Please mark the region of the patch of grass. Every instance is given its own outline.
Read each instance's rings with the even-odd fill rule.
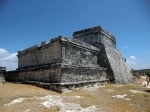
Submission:
[[[36,100],[35,98],[27,98],[22,101],[24,102],[32,102]]]
[[[67,102],[71,102],[76,103],[81,105],[81,107],[85,108],[91,106],[95,100],[97,98],[95,96],[90,94],[86,91],[82,90],[75,90],[77,91],[73,91],[69,93],[63,94],[64,97],[71,97],[76,96],[80,96],[83,98],[77,99],[72,99],[64,98],[64,101]]]
[[[14,97],[12,98],[23,97],[38,96],[48,95],[49,94],[58,95],[60,94],[52,91],[50,91],[45,89],[30,85],[22,84],[8,83],[6,83],[2,86],[0,86],[0,98],[10,98]]]
[[[148,97],[148,95],[147,94],[143,94],[144,97]]]
[[[44,108],[42,111],[42,112],[59,112],[60,111],[60,107],[56,106],[52,106],[54,107]],[[41,112],[41,111],[37,111],[37,112]]]

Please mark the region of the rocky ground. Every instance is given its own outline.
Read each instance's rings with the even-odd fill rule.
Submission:
[[[71,92],[61,94],[48,90],[30,85],[19,84],[9,83],[4,83],[6,84],[0,86],[0,112],[150,112],[150,108],[149,110],[150,104],[150,89],[149,87],[145,87],[145,78],[143,77],[140,79],[136,79],[136,84],[132,85],[133,84],[120,85],[108,84],[104,86],[98,87],[89,88],[85,88],[82,90],[78,90]]]

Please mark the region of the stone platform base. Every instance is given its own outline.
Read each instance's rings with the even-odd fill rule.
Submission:
[[[61,93],[64,93],[69,92],[74,90],[78,90],[86,88],[101,86],[108,83],[110,81],[108,80],[100,80],[102,81],[96,80],[92,80],[94,81],[85,81],[87,82],[83,81],[81,82],[77,82],[71,83],[73,82],[69,83],[46,83],[34,81],[27,81],[21,82],[21,83],[34,85],[38,87],[40,87],[51,90]]]
[[[92,87],[96,85],[96,86],[104,84],[106,82],[108,82],[108,80],[106,72],[106,68],[100,67],[77,67],[63,66],[60,64],[51,64],[51,65],[28,68],[23,69],[19,69],[15,71],[10,71],[5,74],[6,81],[13,82],[18,82],[30,84],[45,88],[62,93],[68,91],[74,90],[77,89],[81,89],[84,87]]]

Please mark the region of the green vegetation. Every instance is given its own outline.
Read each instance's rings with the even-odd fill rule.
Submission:
[[[146,75],[150,77],[150,72],[146,72]]]

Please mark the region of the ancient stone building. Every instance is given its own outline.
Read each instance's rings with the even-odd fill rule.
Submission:
[[[18,52],[18,69],[15,71],[11,71],[6,74],[6,80],[11,81],[29,83],[36,83],[46,85],[50,89],[61,92],[65,91],[67,89],[81,88],[85,86],[91,86],[103,84],[105,82],[112,81],[118,83],[132,83],[133,79],[131,75],[126,66],[125,59],[122,57],[120,52],[116,48],[116,41],[115,37],[105,30],[99,26],[79,31],[73,33],[73,38],[68,38],[63,36],[59,36],[48,41],[43,42],[39,45],[35,45],[24,50]]]
[[[4,75],[6,72],[6,68],[5,67],[1,67],[0,65],[0,84],[3,84],[5,81]]]
[[[79,31],[73,33],[73,38],[80,40],[96,47],[99,48],[100,51],[98,57],[98,65],[99,65],[108,69],[107,71],[107,75],[108,77],[111,81],[115,81],[117,83],[131,83],[133,82],[133,78],[131,74],[126,65],[126,59],[122,57],[121,53],[120,51],[116,49],[116,40],[114,36],[107,31],[102,28],[103,27],[97,26],[99,27],[95,27],[87,29],[86,29]]]

